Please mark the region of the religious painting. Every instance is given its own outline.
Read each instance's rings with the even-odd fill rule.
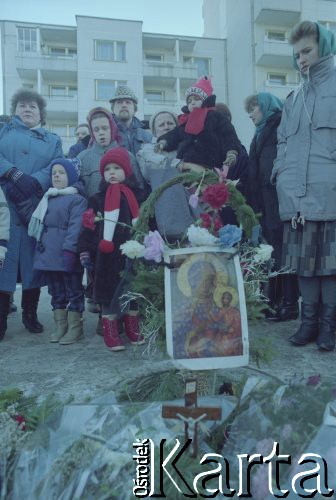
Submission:
[[[165,299],[167,350],[169,355],[180,365],[186,368],[195,370],[236,367],[248,364],[248,333],[246,307],[243,280],[238,256],[234,250],[222,250],[215,247],[194,247],[166,251],[165,256]]]

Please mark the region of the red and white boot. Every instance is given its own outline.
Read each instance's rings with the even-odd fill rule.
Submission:
[[[102,318],[104,342],[108,349],[112,351],[120,351],[126,349],[119,335],[118,324],[118,320],[114,319],[112,320],[108,318],[103,316]]]
[[[130,340],[130,343],[134,345],[140,345],[145,343],[144,336],[140,333],[139,322],[139,316],[137,315],[132,315],[126,314],[123,318],[125,328],[125,332],[127,336]]]

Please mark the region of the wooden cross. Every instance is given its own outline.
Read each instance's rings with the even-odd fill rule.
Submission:
[[[214,407],[197,407],[197,378],[190,378],[186,380],[185,387],[185,406],[162,406],[162,417],[165,418],[180,419],[184,421],[185,433],[185,441],[190,438],[193,440],[192,457],[196,457],[198,452],[198,423],[202,420],[220,420],[222,415],[222,409]]]

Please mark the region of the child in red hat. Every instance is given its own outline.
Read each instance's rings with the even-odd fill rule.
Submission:
[[[95,302],[101,304],[104,341],[106,346],[113,351],[125,350],[125,346],[119,334],[118,321],[120,310],[119,296],[120,292],[121,272],[125,269],[126,257],[120,252],[120,246],[130,238],[130,227],[138,215],[139,209],[138,203],[133,191],[126,183],[132,175],[132,170],[130,158],[128,151],[121,147],[115,147],[104,154],[100,162],[100,172],[103,179],[98,193],[89,198],[88,206],[91,213],[103,215],[104,219],[96,224],[85,224],[79,242],[80,259],[83,267],[89,270],[94,267],[94,277],[93,298]],[[125,332],[132,344],[141,344],[145,341],[139,331],[138,308],[133,302],[129,311],[123,317]]]
[[[235,164],[238,153],[241,145],[233,126],[227,117],[215,109],[215,103],[216,97],[213,93],[211,81],[206,77],[200,79],[186,91],[186,105],[182,109],[183,114],[179,116],[179,126],[161,136],[157,144],[157,150],[163,150],[170,151],[177,150],[177,158],[182,159],[180,170],[185,171],[190,170],[201,171],[205,168],[213,169],[220,168],[224,164],[229,166]]]

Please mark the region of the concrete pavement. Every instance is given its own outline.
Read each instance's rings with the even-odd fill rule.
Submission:
[[[20,306],[17,312],[9,315],[8,330],[4,339],[0,344],[0,389],[8,387],[18,387],[24,390],[26,394],[37,394],[43,396],[54,392],[59,399],[65,400],[72,395],[75,402],[83,402],[113,390],[114,386],[123,380],[151,371],[159,371],[173,365],[167,356],[158,352],[149,357],[144,346],[135,347],[127,344],[125,351],[114,353],[104,348],[103,339],[95,334],[98,315],[86,312],[84,324],[85,339],[70,346],[49,343],[48,337],[54,327],[49,297],[44,287],[41,296],[38,313],[39,319],[46,327],[43,334],[31,334],[22,326]],[[300,348],[293,347],[286,339],[298,328],[299,321],[271,325],[264,320],[248,325],[251,343],[257,341],[261,350],[265,339],[271,339],[273,356],[269,365],[263,364],[260,369],[285,381],[292,376],[306,376],[317,374],[330,378],[336,378],[336,353],[320,353],[314,344]],[[250,361],[249,369],[229,370],[238,374],[247,370],[251,373],[258,368],[254,362]],[[19,307],[21,299],[21,291],[19,287],[15,294],[15,302]]]

